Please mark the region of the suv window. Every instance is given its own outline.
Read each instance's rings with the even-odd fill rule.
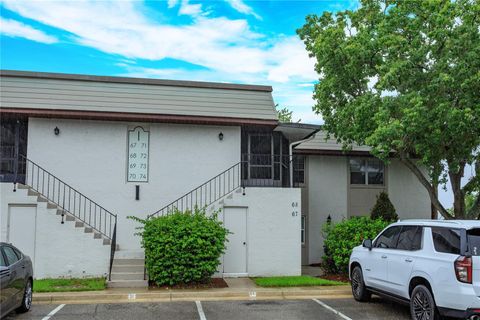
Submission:
[[[8,262],[8,265],[11,265],[18,261],[19,259],[13,248],[8,246],[6,246],[2,248],[4,252]]]
[[[445,228],[439,227],[431,227],[432,234],[435,250],[438,252],[456,254],[460,254],[460,246],[461,248],[460,241],[461,243],[460,234],[460,230],[456,229]]]
[[[422,231],[423,228],[419,226],[403,226],[400,232],[396,249],[413,251],[421,249]]]
[[[401,227],[399,226],[393,226],[384,231],[376,240],[374,244],[375,249],[376,248],[385,248],[394,249],[396,246],[398,237]]]
[[[476,256],[480,256],[480,229],[472,229],[467,231],[467,238],[469,249],[472,255]]]

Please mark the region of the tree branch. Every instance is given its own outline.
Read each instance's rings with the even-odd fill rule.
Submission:
[[[405,164],[414,174],[418,178],[420,182],[426,189],[430,197],[431,203],[445,219],[452,219],[452,217],[439,201],[435,191],[431,184],[413,161],[404,155],[401,155],[400,158],[401,162]]]
[[[474,165],[475,175],[466,183],[462,189],[462,190],[465,194],[470,192],[474,191],[476,186],[480,189],[480,172],[479,174],[480,169],[480,165],[478,160],[477,160]]]

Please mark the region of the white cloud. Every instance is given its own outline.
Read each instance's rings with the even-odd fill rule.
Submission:
[[[188,0],[182,0],[179,11],[179,14],[194,16],[194,17],[200,15],[202,12],[202,5],[200,4],[190,4]]]
[[[154,20],[145,14],[146,10],[141,2],[111,1],[74,1],[70,2],[48,1],[25,1],[5,0],[1,3],[7,8],[26,18],[34,20],[46,25],[68,32],[75,42],[111,54],[119,55],[118,60],[126,71],[126,75],[144,77],[156,77],[210,81],[237,82],[272,85],[274,89],[274,97],[278,103],[309,112],[313,104],[311,87],[296,86],[297,83],[311,83],[319,79],[314,70],[314,60],[309,58],[302,42],[296,36],[273,38],[253,31],[245,19],[230,19],[223,17],[214,17],[201,13],[202,7],[184,9],[193,17],[190,22],[179,25],[168,24]],[[171,58],[204,67],[198,70],[164,69],[141,68],[131,62],[140,59],[159,61],[165,58]],[[184,5],[195,6],[183,0],[170,0],[168,6]]]
[[[226,0],[227,4],[228,2],[232,8],[241,13],[254,16],[257,19],[262,20],[262,19],[259,15],[255,13],[253,9],[249,6],[242,0]]]
[[[30,26],[14,20],[9,19],[5,19],[0,17],[0,32],[5,35],[11,37],[20,37],[28,39],[34,41],[48,44],[58,42],[58,39]]]

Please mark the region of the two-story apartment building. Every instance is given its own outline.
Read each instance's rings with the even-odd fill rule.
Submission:
[[[296,275],[301,273],[301,265],[319,262],[322,254],[321,226],[329,215],[335,220],[368,213],[379,191],[387,189],[400,217],[428,217],[430,210],[428,195],[408,169],[395,161],[386,166],[371,156],[366,147],[358,147],[345,154],[335,141],[326,140],[319,126],[278,123],[270,86],[265,86],[12,71],[1,71],[1,77],[0,212],[1,240],[14,243],[33,258],[36,277],[112,275],[112,286],[145,285],[142,270],[121,267],[122,263],[143,262],[143,251],[134,229],[139,225],[127,217],[165,214],[174,207],[184,210],[197,206],[220,211],[219,218],[232,233],[217,275],[236,276]]]

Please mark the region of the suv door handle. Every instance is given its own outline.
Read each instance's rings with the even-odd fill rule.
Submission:
[[[382,255],[381,257],[382,259],[386,259],[388,257],[386,255]]]
[[[413,259],[409,258],[406,258],[405,261],[406,262],[410,263],[413,262]]]

